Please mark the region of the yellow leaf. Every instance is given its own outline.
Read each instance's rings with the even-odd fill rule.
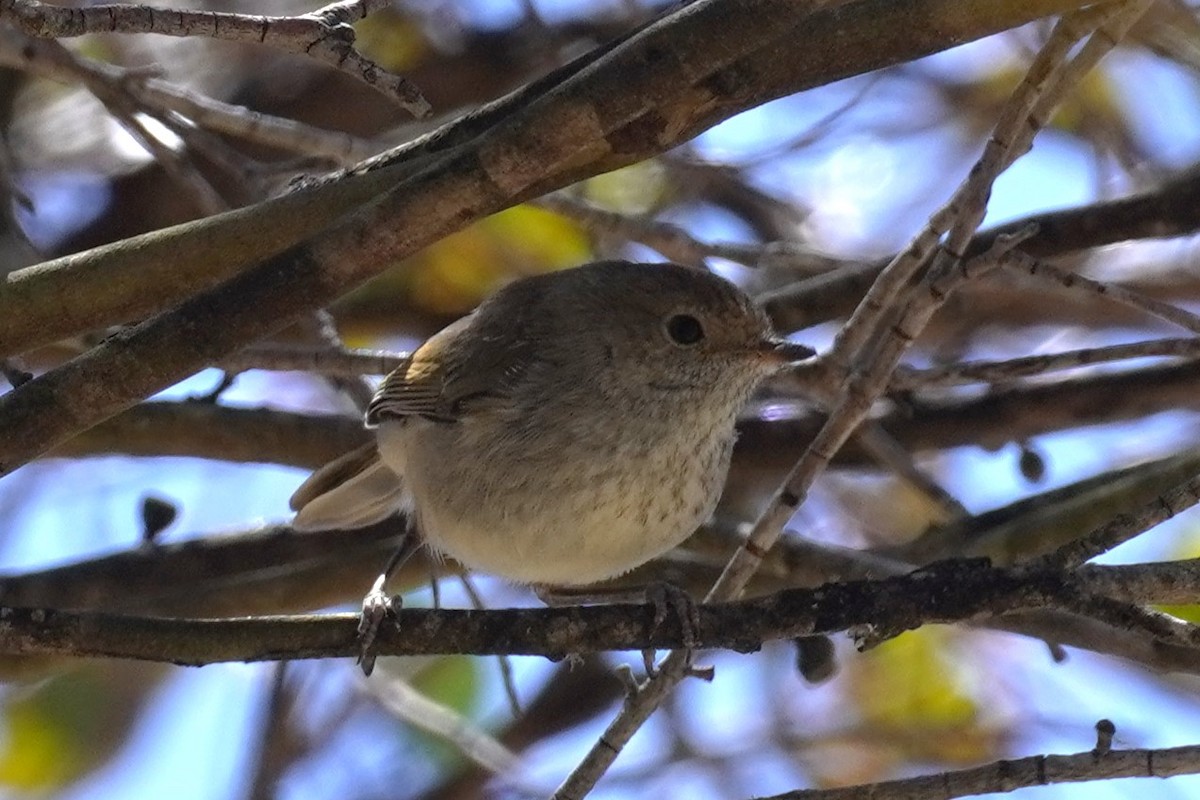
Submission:
[[[442,705],[446,706],[466,715],[479,698],[480,680],[479,668],[483,660],[464,656],[447,656],[434,659],[414,676],[411,681],[413,688]]]
[[[443,239],[412,257],[401,269],[385,273],[339,303],[339,312],[384,315],[396,306],[396,295],[406,297],[409,305],[433,314],[451,316],[467,313],[500,286],[518,277],[559,269],[587,261],[591,255],[590,241],[585,231],[576,223],[559,215],[533,207],[519,206],[494,215]]]
[[[958,726],[969,724],[974,720],[977,710],[974,700],[966,691],[964,681],[944,651],[944,635],[940,632],[926,628],[905,633],[868,653],[860,660],[856,694],[860,712],[867,722],[895,729]]]
[[[1118,99],[1119,91],[1113,84],[1111,77],[1102,70],[1092,70],[1085,75],[1074,91],[1066,97],[1050,120],[1051,125],[1059,129],[1078,134],[1088,123],[1112,130],[1124,130],[1127,126]]]
[[[896,763],[910,763],[914,760],[934,761],[949,764],[974,763],[994,757],[996,747],[1004,735],[980,719],[980,710],[967,669],[947,649],[955,633],[936,626],[905,633],[850,662],[846,674],[848,699],[856,706],[861,725],[859,732],[868,744],[881,749],[880,757],[885,761],[894,759]]]
[[[647,212],[659,205],[668,187],[663,166],[655,160],[647,160],[589,179],[585,185],[586,198],[591,202],[612,210],[630,214]]]
[[[354,24],[356,48],[388,70],[399,71],[412,68],[421,62],[429,51],[428,43],[418,27],[411,19],[391,9],[384,9]]]
[[[82,669],[50,678],[27,690],[12,694],[5,704],[3,745],[0,751],[0,784],[25,791],[43,791],[59,788],[74,781],[94,765],[101,725],[106,717],[102,710],[106,702],[104,683],[93,671]]]
[[[515,259],[518,266],[528,264],[531,272],[547,271],[574,265],[588,259],[591,254],[590,242],[586,234],[577,223],[565,217],[539,208],[524,205],[518,206],[487,218],[481,223],[483,228],[497,238],[510,260]]]

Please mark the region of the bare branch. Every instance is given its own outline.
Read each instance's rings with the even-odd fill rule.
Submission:
[[[224,369],[235,372],[256,369],[280,371],[304,371],[344,377],[355,377],[365,375],[385,375],[398,367],[406,357],[400,355],[382,352],[327,347],[318,349],[277,345],[253,345],[228,356],[221,361],[220,366]]]
[[[0,18],[10,22],[27,34],[41,38],[78,36],[95,33],[151,33],[180,37],[199,36],[266,45],[285,52],[309,55],[359,79],[391,98],[416,118],[429,114],[430,105],[410,81],[375,64],[354,48],[355,33],[350,24],[389,4],[384,0],[344,0],[330,4],[309,14],[293,17],[251,15],[211,11],[159,8],[143,5],[96,5],[80,8],[50,6],[36,0],[4,0],[0,5]]]
[[[911,800],[940,800],[984,794],[1005,793],[1028,787],[1123,778],[1162,778],[1200,773],[1200,745],[1153,749],[1114,749],[1099,746],[1094,750],[1067,755],[1041,755],[1000,761],[974,768],[898,780],[829,789],[798,790],[762,798],[761,800]]]
[[[1027,610],[1063,607],[1088,594],[1087,577],[1060,572],[994,568],[979,560],[944,561],[904,576],[826,584],[816,589],[788,589],[760,599],[700,606],[696,640],[699,648],[726,648],[743,652],[757,649],[765,641],[849,630],[862,626],[895,633],[930,623],[948,623]],[[94,656],[162,661],[188,665],[220,662],[350,657],[357,653],[357,614],[216,619],[185,619],[0,607],[0,652],[9,655]],[[654,605],[618,605],[477,611],[404,609],[402,630],[381,629],[379,655],[500,654],[564,657],[573,653],[679,647],[685,634],[678,621],[656,621]],[[1200,630],[1186,625],[1188,648],[1200,650]],[[671,681],[651,680],[648,686],[671,686]]]
[[[487,732],[463,714],[448,706],[437,702],[419,691],[399,676],[385,675],[383,680],[360,681],[361,690],[371,696],[399,720],[407,722],[415,728],[446,740],[460,753],[484,769],[497,774],[509,772],[517,763],[517,757]]]
[[[145,127],[137,115],[145,110],[119,81],[113,79],[116,68],[76,55],[56,41],[42,41],[27,39],[6,28],[0,28],[0,62],[60,81],[79,83],[98,99],[117,121],[193,199],[198,209],[205,214],[216,214],[229,206],[203,175],[182,155],[167,145]]]
[[[889,390],[907,391],[970,383],[999,383],[1059,370],[1066,370],[1130,359],[1153,357],[1179,357],[1192,359],[1200,357],[1200,338],[1172,338],[1101,347],[1072,350],[1049,354],[994,361],[967,362],[924,369],[899,369],[889,383]]]
[[[272,463],[313,469],[366,442],[369,435],[360,420],[346,416],[297,414],[264,408],[229,408],[205,402],[152,402],[142,404],[91,429],[50,454],[55,457],[118,453],[141,456],[176,456],[210,458],[237,463]]]
[[[1055,282],[1069,289],[1074,288],[1111,299],[1115,302],[1123,304],[1195,333],[1200,333],[1200,317],[1176,306],[1156,300],[1138,292],[1110,283],[1099,281],[1066,271],[1039,260],[1031,259],[1028,263],[1021,265],[1008,265],[1014,269],[1018,269],[1023,273]]]
[[[1032,225],[1037,229],[1022,248],[1034,257],[1046,258],[1125,241],[1187,235],[1200,228],[1200,170],[1191,170],[1169,180],[1156,189],[1121,199],[1097,203],[1078,208],[1029,216],[983,232],[972,241],[967,253],[971,255],[987,250],[998,235],[1010,234]],[[804,280],[764,295],[760,300],[780,329],[796,330],[850,313],[873,280],[885,266],[887,262],[862,264]]]
[[[1200,476],[1186,481],[1131,512],[1121,514],[1105,525],[1061,547],[1041,560],[1044,566],[1070,567],[1081,564],[1123,543],[1200,502]]]
[[[983,217],[994,180],[1014,160],[1029,149],[1045,118],[1035,114],[1042,96],[1052,93],[1061,99],[1062,90],[1054,90],[1061,83],[1069,51],[1077,42],[1114,13],[1115,5],[1073,13],[1061,19],[1007,102],[982,154],[949,201],[933,214],[927,224],[878,276],[843,328],[839,330],[832,352],[836,362],[845,369],[862,360],[867,343],[883,328],[882,319],[891,312],[896,297],[933,255],[942,235],[951,230],[951,244],[947,248],[954,259],[962,259],[970,233]]]
[[[161,119],[172,113],[181,115],[200,127],[287,151],[326,158],[336,164],[347,166],[377,152],[381,148],[347,133],[323,130],[291,120],[273,116],[215,100],[153,76],[142,70],[126,69],[66,51],[54,42],[40,42],[9,28],[0,29],[0,63],[49,79],[93,85],[99,82],[107,85],[106,95],[125,93],[145,111]]]

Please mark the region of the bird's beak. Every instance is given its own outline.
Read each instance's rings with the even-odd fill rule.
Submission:
[[[760,344],[760,353],[780,366],[808,359],[815,355],[816,351],[806,346],[780,339],[767,339]]]

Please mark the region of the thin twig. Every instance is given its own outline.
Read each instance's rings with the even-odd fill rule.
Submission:
[[[351,24],[388,5],[388,0],[344,0],[300,16],[269,16],[198,10],[156,8],[144,5],[107,4],[76,8],[50,6],[36,0],[4,0],[0,5],[0,19],[6,20],[27,34],[41,38],[72,37],[95,33],[157,34],[181,37],[204,37],[266,45],[282,51],[310,56],[357,78],[393,99],[415,117],[424,117],[432,108],[416,86],[406,78],[387,70],[363,56],[354,46],[355,34]]]
[[[146,112],[162,121],[175,113],[201,128],[290,152],[323,158],[341,166],[350,166],[379,151],[382,147],[344,132],[326,130],[292,120],[255,111],[208,97],[157,77],[146,69],[128,69],[70,52],[70,58],[64,57],[63,52],[11,28],[0,28],[0,63],[43,77],[64,82],[106,82],[114,93],[125,92]]]
[[[522,713],[521,705],[515,681],[510,658],[505,655],[498,655],[497,661],[503,685],[511,712],[515,718],[519,718]],[[474,608],[481,610],[487,608],[482,596],[478,591],[471,579],[470,575],[465,572],[459,575],[459,579]],[[435,602],[435,607],[439,607],[440,603]],[[432,582],[436,585],[436,581]]]
[[[638,216],[610,211],[560,192],[534,200],[532,204],[576,220],[598,235],[615,235],[647,245],[673,261],[696,266],[703,265],[711,258],[723,259],[752,267],[785,269],[802,276],[828,273],[855,263],[821,253],[799,242],[777,241],[759,245],[700,241],[680,226],[644,216]]]
[[[982,154],[969,175],[946,204],[932,215],[926,226],[905,249],[896,255],[875,281],[837,337],[832,352],[834,362],[848,367],[881,325],[881,320],[888,312],[891,300],[908,284],[933,253],[940,238],[964,215],[981,216],[980,204],[986,206],[991,183],[1007,164],[1007,155],[1024,149],[1037,129],[1031,115],[1048,86],[1059,78],[1070,49],[1098,23],[1097,15],[1114,13],[1111,8],[1080,11],[1062,18],[1031,65],[1006,105]]]
[[[904,448],[877,422],[866,421],[855,435],[856,441],[881,465],[891,470],[937,505],[940,509],[943,523],[968,517],[969,513],[963,504],[915,463],[911,454]]]
[[[272,666],[263,710],[256,739],[251,745],[250,772],[246,796],[250,800],[258,800],[275,797],[278,780],[288,765],[291,744],[295,741],[288,729],[289,719],[293,698],[291,689],[288,685],[288,662],[282,661]]]
[[[1021,272],[1059,284],[1068,289],[1076,288],[1097,296],[1101,296],[1146,313],[1195,333],[1200,333],[1200,317],[1170,304],[1117,284],[1098,281],[1054,266],[1041,260],[1032,260],[1018,268]],[[1018,265],[1010,265],[1010,269],[1017,269]]]
[[[349,350],[342,348],[310,348],[280,345],[253,345],[222,359],[218,366],[229,371],[240,372],[254,369],[276,371],[303,371],[335,376],[352,377],[367,375],[386,375],[401,365],[406,356],[384,352],[359,350]]]
[[[361,374],[349,376],[326,375],[326,381],[335,389],[345,393],[361,413],[365,413],[374,393],[374,389]],[[346,352],[332,315],[327,310],[317,310],[311,315],[317,338],[329,352],[339,353]]]
[[[349,167],[381,151],[384,146],[343,131],[323,129],[294,120],[263,113],[242,106],[226,103],[154,77],[126,73],[124,77],[128,90],[146,106],[180,114],[199,127],[248,141],[295,153],[327,159],[338,166]],[[117,72],[119,68],[107,65],[111,71]]]
[[[1200,773],[1200,744],[1170,748],[1152,749],[1096,749],[1068,755],[1041,755],[999,761],[973,768],[897,780],[828,789],[798,790],[763,798],[759,800],[865,800],[941,800],[985,794],[1012,792],[1020,788],[1121,778],[1163,778]]]
[[[500,742],[459,712],[424,695],[398,676],[390,675],[384,680],[360,680],[359,685],[362,691],[372,697],[393,715],[419,729],[445,740],[466,757],[482,768],[496,774],[503,774],[511,771],[517,763],[517,757]]]
[[[37,41],[13,42],[15,34],[0,27],[0,61],[58,80],[79,83],[97,99],[114,118],[162,167],[166,173],[191,195],[198,208],[206,215],[217,214],[229,205],[190,161],[163,142],[137,116],[146,110],[120,84],[113,81],[110,72],[97,62],[78,56],[56,41]]]
[[[1200,338],[1169,338],[1125,344],[1072,350],[1049,354],[991,361],[985,360],[958,363],[923,369],[905,368],[897,371],[889,383],[889,391],[909,391],[972,383],[999,383],[1060,370],[1066,370],[1130,359],[1153,357],[1172,357],[1193,358],[1200,357]]]
[[[1182,483],[1129,513],[1122,513],[1106,524],[1036,560],[1039,567],[1058,568],[1076,566],[1096,557],[1133,538],[1200,502],[1200,477],[1194,477]]]

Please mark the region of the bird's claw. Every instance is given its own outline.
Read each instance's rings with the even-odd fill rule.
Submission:
[[[669,618],[675,618],[680,625],[682,649],[686,655],[686,663],[690,665],[699,641],[700,615],[697,603],[685,590],[671,583],[663,581],[650,584],[645,590],[646,601],[654,607],[653,630],[657,631]],[[651,648],[642,651],[643,662],[648,677],[656,677],[659,671],[654,662],[655,651]]]
[[[376,657],[374,646],[380,627],[389,616],[393,619],[395,625],[399,628],[399,617],[398,613],[402,606],[401,596],[388,596],[382,589],[382,576],[363,599],[362,610],[358,627],[359,651],[357,662],[366,677],[372,673]]]
[[[698,604],[685,590],[669,582],[656,582],[647,587],[645,591],[647,601],[654,606],[654,628],[656,632],[671,616],[678,620],[681,630],[683,648],[689,650],[695,649],[699,641],[700,617]]]

